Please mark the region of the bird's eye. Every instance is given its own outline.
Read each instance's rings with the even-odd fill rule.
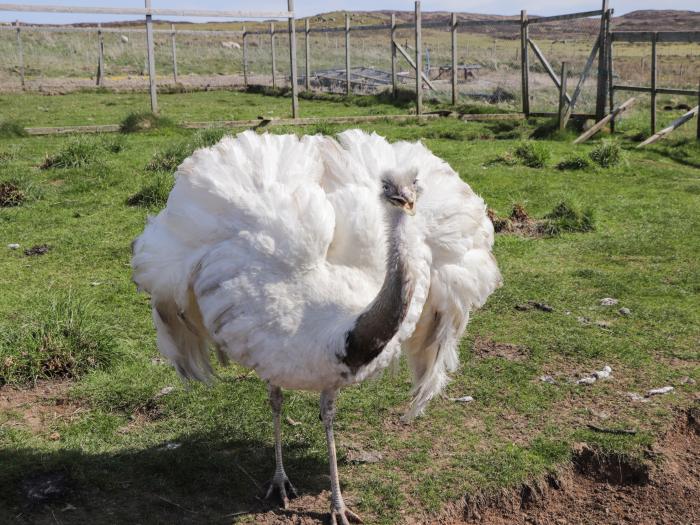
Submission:
[[[390,190],[389,185],[387,183],[383,183],[382,186],[383,191],[386,192]]]
[[[418,178],[415,178],[413,181],[413,185],[417,185],[418,183]]]

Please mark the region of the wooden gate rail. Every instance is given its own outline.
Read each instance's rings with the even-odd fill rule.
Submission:
[[[691,96],[700,95],[700,91],[686,89],[658,87],[657,83],[658,77],[657,43],[700,43],[700,31],[612,31],[610,35],[610,53],[612,53],[612,42],[629,43],[651,43],[650,87],[619,84],[612,84],[610,88],[610,104],[613,104],[614,95],[616,91],[627,91],[643,93],[651,94],[650,115],[650,128],[652,136],[656,136],[657,126],[657,109],[656,98],[658,94],[685,95]],[[673,131],[676,127],[662,129],[662,135],[654,140],[655,141]],[[646,142],[641,145],[644,145],[652,142]]]

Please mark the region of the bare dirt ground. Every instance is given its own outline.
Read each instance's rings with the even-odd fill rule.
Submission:
[[[600,455],[586,444],[577,444],[572,452],[572,461],[570,466],[520,489],[482,497],[466,496],[463,501],[453,504],[439,516],[406,519],[404,523],[412,525],[423,524],[458,525],[474,524],[497,525],[569,525],[589,523],[651,525],[700,523],[700,403],[695,403],[694,407],[680,414],[668,432],[647,452],[644,460],[637,462],[615,455]],[[0,412],[10,415],[5,425],[21,427],[36,433],[51,434],[58,420],[77,417],[85,409],[68,398],[69,381],[61,382],[42,382],[32,389],[17,389],[6,387],[0,388]],[[291,501],[289,509],[273,509],[261,499],[259,508],[246,513],[244,521],[252,519],[259,524],[308,525],[326,523],[330,496],[327,490],[304,496]],[[510,346],[483,339],[476,344],[483,355],[521,353]],[[42,479],[36,481],[37,488],[25,487],[29,494],[59,485],[64,481]],[[352,509],[354,502],[349,497],[347,503]],[[58,435],[50,435],[49,439],[61,439]],[[24,481],[32,486],[33,480],[29,479]],[[240,516],[230,516],[234,522]]]
[[[7,386],[0,388],[0,413],[8,416],[8,420],[3,424],[12,427],[25,428],[34,433],[43,433],[51,431],[58,421],[78,417],[85,409],[67,398],[68,390],[72,385],[70,381],[41,381],[34,388],[26,389],[18,389]]]
[[[471,524],[508,525],[523,524],[543,525],[606,524],[633,524],[644,525],[700,523],[700,408],[695,408],[681,415],[668,433],[648,453],[649,458],[643,463],[631,464],[618,457],[600,457],[583,443],[574,450],[572,467],[558,475],[543,480],[540,486],[524,486],[520,492],[485,504],[474,502],[463,506],[461,510],[434,522],[446,525]]]
[[[464,525],[469,524],[496,525],[575,525],[583,524],[658,525],[694,524],[700,523],[700,407],[679,416],[675,424],[648,454],[649,459],[642,463],[630,463],[623,458],[612,456],[601,457],[584,444],[577,446],[573,453],[573,464],[558,475],[552,475],[531,486],[524,486],[518,491],[485,498],[467,498],[438,517],[405,520],[406,524]],[[315,496],[307,495],[292,501],[288,509],[271,510],[255,514],[253,523],[267,525],[315,525],[326,523],[330,495],[326,490]]]

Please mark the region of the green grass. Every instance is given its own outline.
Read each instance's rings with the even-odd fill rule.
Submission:
[[[556,165],[557,169],[562,170],[567,170],[571,171],[580,170],[584,170],[590,168],[592,164],[588,157],[580,155],[570,155],[562,160]]]
[[[141,131],[160,129],[174,126],[173,123],[170,119],[155,114],[151,112],[132,112],[123,119],[120,124],[120,131],[123,133],[131,133]]]
[[[125,203],[131,206],[143,206],[149,208],[161,208],[165,206],[170,192],[174,184],[174,180],[171,174],[166,172],[158,171],[154,174],[152,179],[147,181],[137,192],[129,196]],[[152,161],[148,165],[149,170],[152,165]]]
[[[530,141],[522,141],[516,148],[514,152],[515,155],[525,166],[533,168],[544,168],[551,156],[550,150],[546,144],[540,142]]]
[[[16,121],[10,120],[6,120],[1,122],[0,123],[0,138],[4,138],[23,137],[27,135],[23,125]]]
[[[107,331],[105,325],[96,321],[90,314],[90,304],[76,298],[69,293],[66,297],[44,297],[36,310],[25,318],[21,316],[11,317],[0,325],[0,386],[7,384],[26,384],[35,382],[40,379],[75,379],[85,375],[89,370],[104,368],[119,358],[111,335]]]
[[[421,140],[453,166],[499,215],[508,215],[514,203],[524,203],[531,216],[560,221],[558,236],[535,238],[497,235],[495,250],[505,283],[472,318],[460,351],[462,366],[446,390],[447,397],[474,396],[471,405],[434,399],[425,417],[406,427],[398,421],[410,398],[407,370],[341,392],[336,429],[342,481],[348,503],[371,523],[390,524],[437,513],[466,495],[512,488],[568,464],[572,443],[584,440],[604,450],[636,457],[665,432],[677,409],[691,403],[698,387],[679,381],[685,375],[700,381],[697,364],[700,315],[697,248],[700,244],[700,149],[684,137],[639,151],[629,138],[618,139],[627,159],[613,170],[562,171],[551,167],[573,155],[587,158],[601,141],[575,146],[560,140],[533,141],[550,153],[544,168],[488,161],[518,148],[522,139],[496,137],[515,130],[528,137],[538,122],[508,129],[448,119],[433,122],[377,123],[360,126],[396,140]],[[14,151],[0,166],[0,181],[14,180],[29,197],[19,206],[0,208],[0,272],[3,276],[0,316],[4,336],[0,364],[6,381],[21,386],[48,374],[40,341],[52,340],[51,351],[70,364],[75,377],[68,400],[81,409],[34,427],[24,421],[21,408],[0,413],[0,522],[12,522],[21,511],[30,522],[53,522],[52,514],[73,522],[124,522],[138,515],[144,523],[231,521],[233,512],[249,512],[237,519],[253,524],[264,507],[258,487],[273,471],[272,426],[265,384],[239,367],[217,368],[220,378],[211,387],[196,384],[184,389],[172,369],[156,360],[155,337],[147,298],[137,293],[130,279],[130,243],[142,230],[147,216],[164,206],[174,163],[155,173],[145,168],[174,144],[189,144],[183,153],[216,140],[222,131],[202,132],[167,128],[119,135],[117,146],[105,137],[0,137],[0,151]],[[328,488],[325,438],[318,420],[318,395],[300,392],[287,392],[284,412],[302,425],[283,425],[286,471],[302,494],[315,495]],[[210,92],[160,97],[172,120],[226,118],[288,111],[288,99],[244,93]],[[87,105],[78,109],[75,97],[3,96],[3,108],[28,107],[26,123],[45,124],[50,112],[35,112],[36,104],[50,104],[61,123],[85,123],[86,115],[117,123],[129,112],[119,104],[133,95],[83,95]],[[29,474],[59,470],[71,479],[71,498],[28,510],[18,488]],[[99,159],[65,168],[38,169],[46,156],[69,150],[74,141],[91,141]],[[476,338],[527,347],[527,357],[517,361],[471,354]],[[610,426],[639,429],[636,436],[602,436],[585,429],[594,409],[611,413]],[[337,101],[301,101],[305,115],[345,114],[358,110]],[[672,384],[675,392],[640,405],[629,402],[624,393]],[[383,452],[380,463],[356,465],[343,461],[350,445]],[[614,379],[583,388],[568,380],[606,365],[612,366]],[[334,133],[348,126],[319,125],[271,129],[275,132]],[[600,297],[617,297],[633,314],[626,318],[599,304]],[[514,306],[532,300],[548,303],[554,312],[518,311]],[[43,256],[26,257],[22,250],[46,242],[52,249]],[[611,323],[606,330],[577,322],[578,315]],[[624,137],[636,130],[629,119],[620,125]],[[571,232],[584,226],[594,213],[595,230]],[[378,105],[361,111],[399,111],[393,106]],[[543,374],[554,375],[556,386],[537,380]],[[169,395],[158,396],[165,385],[176,387]],[[8,243],[21,243],[21,250],[6,249]],[[60,513],[68,502],[77,510]],[[126,204],[139,193],[138,206]]]
[[[592,161],[602,168],[608,168],[617,166],[622,162],[623,158],[622,148],[617,141],[607,139],[609,140],[603,140],[593,148],[589,155]]]

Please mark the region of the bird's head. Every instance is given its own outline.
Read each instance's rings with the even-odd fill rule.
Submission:
[[[415,215],[415,205],[419,196],[421,191],[416,170],[411,170],[404,172],[386,171],[381,178],[382,189],[381,198],[391,206],[399,208],[409,215]]]

